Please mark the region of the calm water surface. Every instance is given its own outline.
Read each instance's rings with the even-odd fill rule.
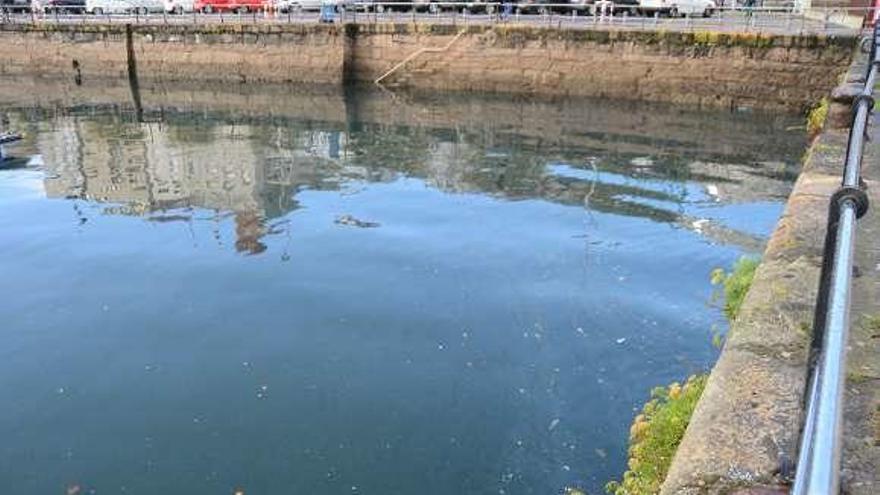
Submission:
[[[797,117],[686,111],[680,108],[577,100],[534,102],[499,97],[390,95],[378,92],[251,88],[247,92],[146,88],[140,113],[130,106],[126,87],[58,87],[39,82],[0,81],[0,125],[28,133],[0,173],[0,246],[2,341],[0,348],[0,483],[6,494],[75,493],[298,494],[556,494],[575,486],[594,494],[624,469],[628,425],[651,388],[706,369],[717,359],[710,331],[723,320],[710,302],[709,271],[760,249],[779,215],[804,144]]]

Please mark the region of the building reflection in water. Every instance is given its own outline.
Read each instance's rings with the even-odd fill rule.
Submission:
[[[293,129],[293,140],[283,146],[268,146],[261,134],[271,131],[282,133],[285,129],[269,129],[243,125],[221,125],[205,127],[158,122],[144,123],[123,122],[120,115],[102,115],[96,118],[68,116],[55,119],[52,132],[38,133],[37,149],[42,155],[46,170],[45,190],[48,196],[54,198],[74,198],[107,204],[103,213],[146,217],[153,221],[192,220],[192,209],[208,209],[234,216],[237,252],[259,254],[267,249],[261,238],[268,233],[266,222],[296,209],[295,192],[304,187],[322,187],[324,171],[340,168],[333,162],[343,160],[343,135],[337,131],[303,130]]]
[[[789,149],[766,148],[749,151],[749,139],[766,144],[768,132],[776,132],[775,144],[785,140],[780,122],[737,122],[733,133],[715,133],[711,143],[693,131],[718,124],[714,117],[670,111],[669,116],[652,114],[657,131],[644,127],[624,110],[591,106],[584,108],[582,124],[577,113],[562,115],[558,105],[490,102],[483,114],[516,115],[518,122],[475,121],[461,127],[443,123],[444,110],[452,123],[461,117],[434,101],[431,113],[412,111],[401,116],[389,115],[390,110],[379,104],[361,123],[340,121],[331,115],[325,120],[297,116],[257,115],[236,116],[228,111],[146,110],[142,123],[118,106],[74,107],[49,120],[52,129],[37,129],[33,150],[42,155],[46,170],[46,195],[105,203],[104,213],[141,216],[153,221],[192,221],[198,208],[234,217],[235,250],[254,255],[268,250],[263,236],[276,232],[269,225],[299,207],[296,197],[300,190],[339,190],[357,184],[415,177],[442,191],[483,193],[514,200],[536,198],[612,214],[647,218],[695,230],[715,241],[737,244],[752,249],[750,235],[721,226],[708,225],[688,214],[686,205],[714,201],[730,203],[784,199],[790,187],[799,143],[793,142]],[[13,121],[28,123],[27,110],[8,113]],[[420,120],[428,113],[436,121],[426,124]],[[521,119],[526,106],[535,118]],[[482,102],[469,102],[471,110]],[[754,134],[743,137],[743,129]]]

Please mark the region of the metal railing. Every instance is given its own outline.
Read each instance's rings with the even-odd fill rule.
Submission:
[[[648,7],[648,3],[597,1],[581,3],[532,3],[461,1],[453,2],[424,0],[403,2],[338,0],[329,14],[317,8],[309,9],[289,4],[291,8],[279,9],[271,2],[257,10],[241,8],[230,11],[199,12],[187,7],[182,13],[164,11],[111,13],[106,10],[74,13],[65,11],[4,13],[0,18],[0,24],[45,23],[70,24],[102,23],[188,25],[227,23],[243,24],[284,23],[416,23],[458,25],[483,24],[543,25],[571,29],[609,29],[744,32],[759,32],[789,34],[854,34],[874,18],[875,8],[826,8],[804,9],[796,7],[753,7],[731,0],[705,10],[687,11]]]
[[[880,62],[880,31],[874,26],[869,67],[863,90],[855,99],[854,111],[841,187],[832,197],[825,243],[825,249],[814,328],[818,333],[814,335],[814,343],[817,347],[816,360],[812,370],[809,391],[806,401],[807,413],[801,438],[793,495],[835,495],[839,493],[842,440],[843,397],[846,373],[846,349],[850,323],[849,313],[854,251],[856,222],[868,209],[868,199],[862,187],[861,166],[868,118],[874,104],[873,91]]]

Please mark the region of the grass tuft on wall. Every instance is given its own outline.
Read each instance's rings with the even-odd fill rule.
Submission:
[[[684,435],[694,410],[705,387],[708,375],[702,374],[691,376],[683,385],[676,382],[667,387],[657,387],[651,392],[652,399],[644,405],[641,413],[635,418],[630,430],[630,441],[628,467],[621,480],[609,482],[604,488],[609,495],[652,495],[659,492],[671,464],[676,451]]]
[[[722,287],[724,302],[723,310],[725,315],[731,323],[735,320],[751,285],[757,268],[761,260],[751,257],[743,257],[736,261],[731,272],[726,272],[721,268],[717,268],[711,272],[711,284]]]

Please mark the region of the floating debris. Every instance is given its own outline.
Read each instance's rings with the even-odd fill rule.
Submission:
[[[344,225],[356,227],[361,228],[375,228],[380,226],[380,223],[360,220],[348,214],[339,216],[335,219],[335,223],[340,225]]]
[[[178,222],[176,221],[187,222],[192,221],[192,217],[188,215],[178,215],[171,214],[167,215],[158,215],[147,217],[147,221],[161,223]]]
[[[616,341],[617,344],[621,344],[625,343],[627,339],[625,338],[620,338],[616,339]]]
[[[650,157],[636,157],[631,160],[630,163],[632,166],[638,169],[645,169],[653,167],[655,161]]]
[[[703,228],[709,223],[709,219],[700,219],[692,221],[691,225],[694,231],[698,233],[702,233],[703,232]]]
[[[706,187],[706,193],[713,197],[715,201],[720,201],[719,192],[717,185],[713,184],[707,184]]]
[[[557,427],[560,422],[560,419],[558,418],[554,418],[550,423],[548,427],[548,431],[552,431]]]

